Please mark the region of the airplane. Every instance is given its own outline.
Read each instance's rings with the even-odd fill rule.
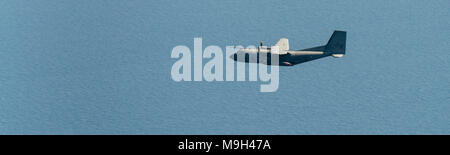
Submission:
[[[270,60],[273,54],[278,54],[279,58],[279,64],[275,64],[273,65],[286,66],[293,66],[302,63],[330,56],[337,58],[341,58],[345,55],[346,43],[346,32],[337,30],[333,32],[331,37],[326,45],[309,48],[301,50],[290,50],[289,45],[289,40],[286,38],[282,38],[274,45],[279,47],[278,53],[272,53],[270,47],[263,46],[261,41],[258,48],[244,48],[240,49],[234,54],[230,58],[236,61],[250,63],[262,63],[268,65],[272,65]],[[259,59],[259,54],[267,54],[267,60],[265,61]]]

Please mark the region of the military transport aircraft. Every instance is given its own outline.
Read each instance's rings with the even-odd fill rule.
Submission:
[[[325,57],[330,56],[337,58],[344,56],[346,47],[346,31],[334,31],[330,39],[326,45],[300,50],[289,50],[289,42],[287,38],[282,38],[274,45],[279,47],[278,52],[272,52],[271,48],[263,46],[261,41],[259,48],[243,48],[238,50],[235,54],[230,57],[236,61],[255,63],[261,63],[271,65],[271,61],[270,60],[273,54],[278,54],[279,58],[279,66],[291,66],[302,63]],[[267,54],[267,61],[260,61],[259,56],[261,54]]]

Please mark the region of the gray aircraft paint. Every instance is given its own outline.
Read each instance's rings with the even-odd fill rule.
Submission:
[[[326,45],[300,50],[290,50],[288,38],[282,38],[274,45],[279,47],[280,50],[278,55],[279,57],[279,61],[278,65],[283,66],[291,66],[329,56],[332,56],[336,58],[339,58],[345,55],[346,39],[346,31],[334,31],[334,32]],[[251,58],[262,54],[267,55],[268,57],[267,61],[257,60],[256,63],[261,63],[271,65],[270,58],[275,55],[270,48],[261,45],[257,48],[244,48],[240,50],[233,56],[231,58],[237,61],[245,62],[250,63],[255,62],[251,60]],[[239,55],[245,55],[245,59],[238,59]]]

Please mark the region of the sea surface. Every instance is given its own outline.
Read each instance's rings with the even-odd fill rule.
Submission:
[[[450,134],[450,1],[446,0],[344,0],[340,1],[304,0],[269,1],[265,0],[243,1],[196,0],[192,1],[170,0],[61,0],[1,0],[0,5],[0,134]],[[261,40],[267,45],[273,45],[282,37],[289,38],[291,49],[302,49],[325,44],[334,30],[347,30],[347,46],[346,55],[340,59],[329,57],[289,67],[280,67],[280,82],[278,91],[271,93],[260,93],[261,81],[253,82],[174,82],[171,77],[171,66],[178,60],[170,57],[173,47],[185,44],[193,53],[194,37],[203,38],[203,48],[212,45],[219,46],[225,51],[225,46],[242,45],[257,45]]]

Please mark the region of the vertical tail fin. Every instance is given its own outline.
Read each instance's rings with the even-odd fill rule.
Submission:
[[[328,52],[332,52],[333,56],[337,57],[341,57],[345,54],[346,44],[346,32],[344,31],[334,31],[334,32],[325,47],[325,51]]]

